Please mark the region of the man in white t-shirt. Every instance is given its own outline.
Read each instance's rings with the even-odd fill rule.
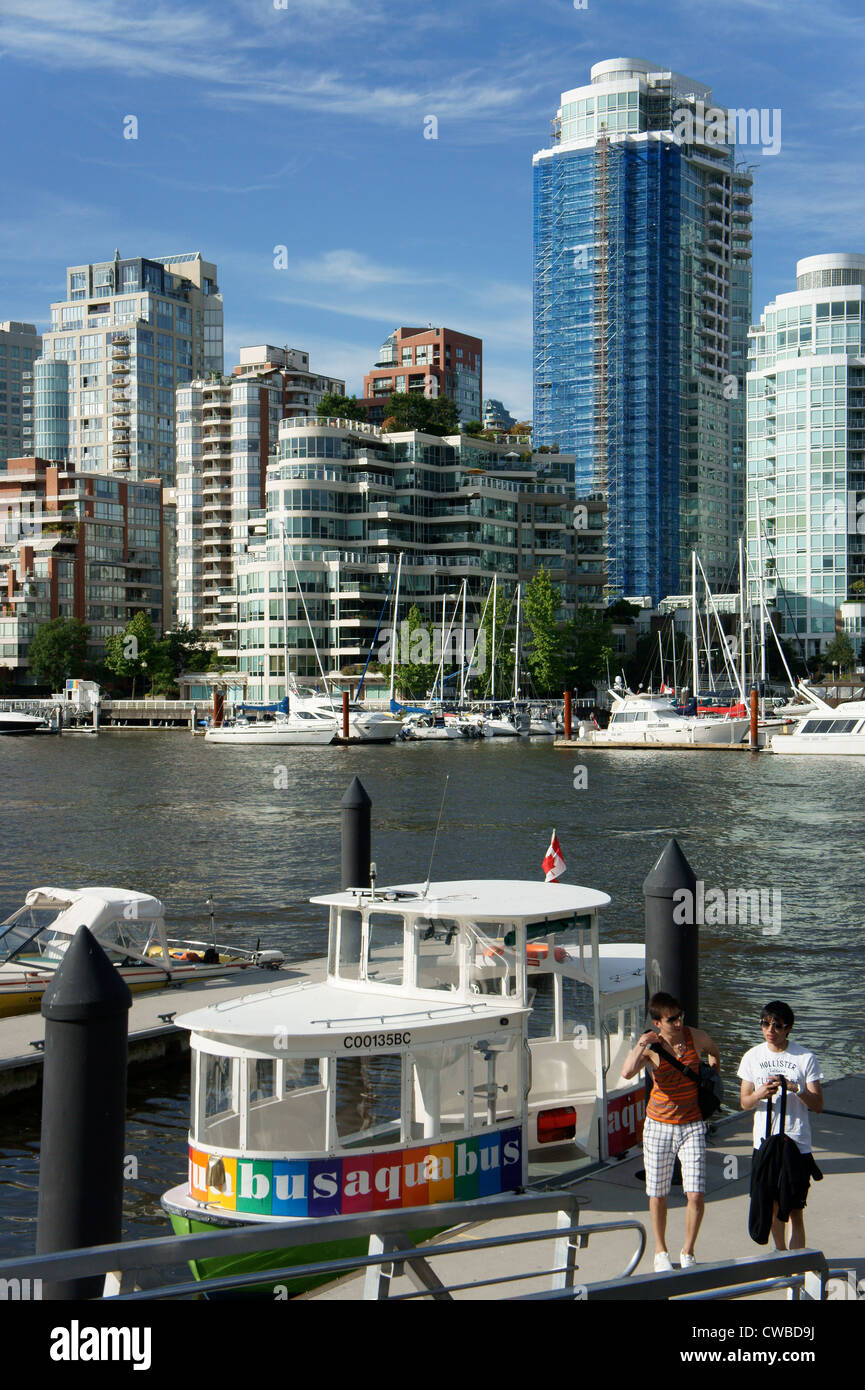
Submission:
[[[779,1134],[781,1103],[781,1077],[787,1081],[785,1133],[813,1165],[809,1112],[820,1113],[824,1105],[821,1083],[823,1075],[815,1054],[788,1040],[794,1021],[793,1010],[784,1001],[774,1000],[765,1006],[760,1019],[765,1042],[747,1051],[737,1071],[741,1081],[740,1102],[743,1109],[755,1111],[753,1137],[755,1152],[766,1138],[767,1101],[772,1096],[772,1134]],[[806,1245],[803,1213],[811,1178],[805,1175],[790,1214],[790,1231],[789,1248],[786,1241],[786,1226],[777,1219],[777,1203],[775,1203],[772,1233],[776,1249],[803,1249]]]

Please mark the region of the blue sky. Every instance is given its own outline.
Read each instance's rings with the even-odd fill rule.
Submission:
[[[341,377],[357,392],[382,340],[399,323],[440,323],[484,338],[484,389],[525,418],[531,413],[531,157],[549,143],[549,125],[562,91],[587,82],[591,63],[618,56],[639,56],[707,83],[722,106],[781,108],[783,148],[775,158],[748,149],[755,170],[755,316],[771,296],[792,287],[796,258],[825,251],[865,251],[863,0],[589,0],[584,10],[562,0],[176,0],[130,6],[125,0],[0,0],[0,123],[5,163],[0,225],[0,317],[47,323],[50,302],[63,296],[65,266],[111,257],[199,250],[218,265],[226,312],[226,366],[231,369],[240,345],[267,341],[310,349],[313,368]],[[289,269],[274,270],[274,246],[288,246]],[[127,115],[138,118],[138,140],[122,138]],[[424,139],[425,117],[437,117],[438,139]]]

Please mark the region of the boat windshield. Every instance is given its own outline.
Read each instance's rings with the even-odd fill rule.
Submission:
[[[57,909],[36,909],[25,906],[17,911],[0,926],[0,965],[14,959],[37,965],[53,963],[59,964],[71,938],[64,934],[50,932],[50,926],[58,917]]]

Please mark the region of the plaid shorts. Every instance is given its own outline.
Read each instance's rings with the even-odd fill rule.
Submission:
[[[647,1195],[651,1197],[666,1197],[670,1189],[676,1155],[681,1161],[684,1193],[705,1191],[705,1140],[706,1126],[703,1120],[682,1124],[662,1123],[647,1117],[644,1124],[643,1145]]]

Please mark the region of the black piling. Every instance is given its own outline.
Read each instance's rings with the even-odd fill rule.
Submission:
[[[341,888],[368,888],[370,883],[371,835],[371,800],[359,779],[356,775],[341,801]]]
[[[644,881],[646,962],[646,998],[661,990],[672,995],[680,1001],[688,1025],[697,1027],[699,1000],[698,969],[698,928],[696,922],[696,877],[675,838],[671,838]]]
[[[70,943],[62,963],[44,993],[41,1011],[46,1020],[38,1213],[37,1255],[115,1242],[121,1239],[128,1019],[131,997],[128,987],[90,931],[83,925]],[[100,1277],[43,1283],[44,1298],[66,1300],[100,1297],[104,1280]]]
[[[341,888],[368,888],[370,884],[371,837],[371,800],[359,779],[356,775],[341,801]],[[352,911],[343,913],[341,921],[340,952],[342,959],[359,958],[361,946],[361,915]]]

